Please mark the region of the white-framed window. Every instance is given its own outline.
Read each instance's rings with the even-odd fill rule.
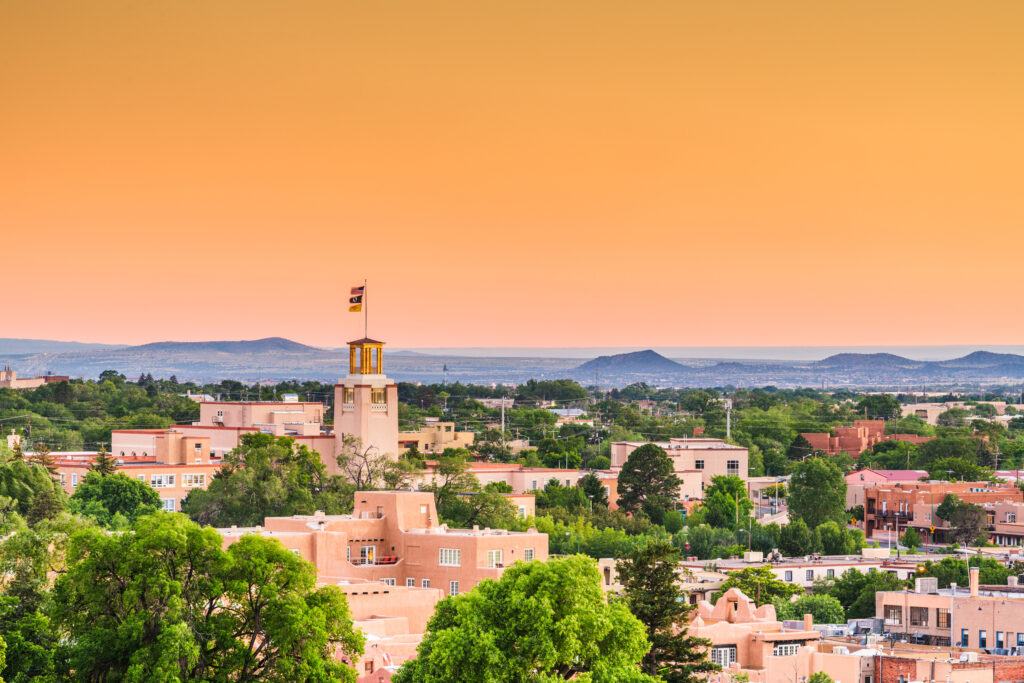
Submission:
[[[527,508],[524,506],[519,506],[518,509],[518,513],[520,517],[526,517],[527,515]]]
[[[712,662],[724,668],[726,668],[736,661],[736,645],[727,645],[712,647],[711,652],[711,658]]]
[[[531,483],[531,490],[535,490],[538,488],[537,481],[538,480],[532,480]]]
[[[739,476],[739,460],[727,460],[727,476]]]
[[[73,488],[78,486],[78,474],[76,473],[72,473],[71,480],[71,485]]]
[[[695,469],[699,470],[703,470],[705,467],[705,461],[702,459],[699,459],[695,460]]]
[[[175,474],[151,474],[150,485],[154,488],[158,488],[173,487],[175,484]]]
[[[782,643],[775,645],[773,651],[773,656],[788,656],[797,655],[800,645],[799,643]]]
[[[205,487],[206,481],[206,477],[205,473],[187,473],[182,475],[182,486],[188,488],[201,487]]]
[[[64,485],[65,487],[66,477],[65,473],[60,473],[59,476],[60,484],[63,488]]]
[[[375,554],[376,546],[370,545],[368,546],[361,546],[360,551],[360,558],[361,564],[375,564]]]
[[[449,596],[457,596],[459,593],[459,582],[453,580],[449,582]]]
[[[1009,523],[1015,523],[1016,520],[1016,516],[1015,512],[1007,512],[1006,521]]]
[[[529,561],[533,560],[535,555],[534,554],[534,548],[525,548],[524,551],[524,560]]]
[[[387,585],[391,586],[395,586],[396,584],[396,580],[393,576],[389,578],[382,578],[380,579],[381,583]]]
[[[425,578],[421,580],[421,587],[424,588],[430,588],[431,583],[430,579]]]
[[[195,443],[194,446],[194,452],[198,454],[202,452],[202,444],[200,443]]]
[[[495,568],[503,565],[502,556],[503,558],[503,552],[500,548],[496,550],[487,550],[487,568]]]
[[[826,573],[827,577],[827,578],[831,579],[835,577],[835,570],[833,569],[827,569]]]
[[[461,566],[461,550],[453,548],[439,548],[439,566]]]
[[[223,417],[223,410],[217,410],[217,416],[219,417]]]
[[[301,553],[299,549],[291,549],[291,552],[295,555],[301,557]]]
[[[406,586],[409,587],[414,587],[415,585],[415,579],[411,578],[407,578],[406,581]]]
[[[807,571],[806,569],[806,580],[809,581],[813,581],[814,577],[814,572],[812,569],[808,569]]]
[[[138,481],[145,482],[145,478],[146,479],[144,474],[138,474],[137,477]]]
[[[792,581],[793,579],[793,574],[791,570],[786,570],[784,574],[784,580],[788,582]]]
[[[174,512],[176,508],[176,498],[161,498],[161,509],[168,512]]]

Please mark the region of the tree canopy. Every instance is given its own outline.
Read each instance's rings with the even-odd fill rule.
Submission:
[[[351,660],[363,652],[363,635],[354,629],[343,593],[335,586],[316,588],[316,569],[274,540],[247,534],[223,551],[220,534],[210,528],[201,528],[181,515],[162,513],[140,519],[133,533],[112,534],[93,528],[77,532],[71,537],[66,572],[57,579],[54,590],[56,623],[71,636],[61,647],[65,676],[82,681],[178,681],[187,680],[284,682],[322,680],[355,681],[356,672],[334,658],[337,649]]]
[[[121,527],[133,523],[142,515],[154,513],[161,505],[160,497],[156,490],[147,484],[123,473],[104,475],[97,471],[90,471],[79,484],[70,500],[72,511],[94,519],[101,525]],[[115,516],[120,516],[120,523],[115,523]]]
[[[846,481],[843,473],[831,459],[826,457],[813,457],[800,462],[794,470],[790,483],[788,499],[790,518],[798,517],[804,520],[809,527],[813,528],[827,521],[834,521],[840,524],[845,524]]]
[[[666,511],[675,507],[681,482],[675,474],[673,463],[664,450],[655,444],[649,442],[631,451],[618,476],[619,507],[630,512],[642,511],[654,521],[660,521]]]
[[[579,556],[545,562],[516,563],[497,580],[484,580],[468,593],[448,598],[438,604],[416,658],[404,664],[392,679],[397,683],[437,683],[457,680],[464,683],[587,680],[598,683],[654,681],[659,680],[640,671],[639,663],[650,647],[643,625],[623,603],[606,603],[601,586],[601,578],[594,560]]]

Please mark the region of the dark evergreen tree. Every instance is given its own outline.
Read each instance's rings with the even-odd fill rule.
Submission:
[[[660,676],[662,680],[672,683],[693,683],[701,679],[701,675],[720,669],[705,656],[711,641],[690,636],[684,626],[695,608],[687,603],[685,592],[679,588],[677,573],[679,554],[669,542],[655,541],[638,548],[616,564],[619,580],[623,587],[622,597],[632,613],[644,624],[651,647],[641,662],[641,669],[647,674]]]
[[[665,512],[675,507],[681,482],[675,475],[672,461],[663,449],[651,443],[639,447],[629,455],[618,476],[619,507],[628,512],[642,511],[655,522],[660,522]]]

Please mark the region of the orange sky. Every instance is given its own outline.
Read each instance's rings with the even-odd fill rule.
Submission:
[[[646,2],[265,0],[3,0],[0,4],[0,226],[5,265],[0,336],[123,342],[244,338],[279,335],[314,344],[337,345],[362,333],[361,321],[338,306],[338,293],[366,277],[373,288],[370,333],[398,346],[614,346],[1021,343],[1024,230],[1024,2],[730,2]]]

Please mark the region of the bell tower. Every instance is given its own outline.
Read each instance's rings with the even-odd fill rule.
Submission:
[[[335,435],[335,455],[342,451],[344,436],[352,436],[359,440],[361,453],[369,449],[373,452],[385,454],[398,459],[398,409],[397,386],[383,372],[383,342],[367,338],[349,342],[349,374],[338,382],[335,387],[334,421]]]

